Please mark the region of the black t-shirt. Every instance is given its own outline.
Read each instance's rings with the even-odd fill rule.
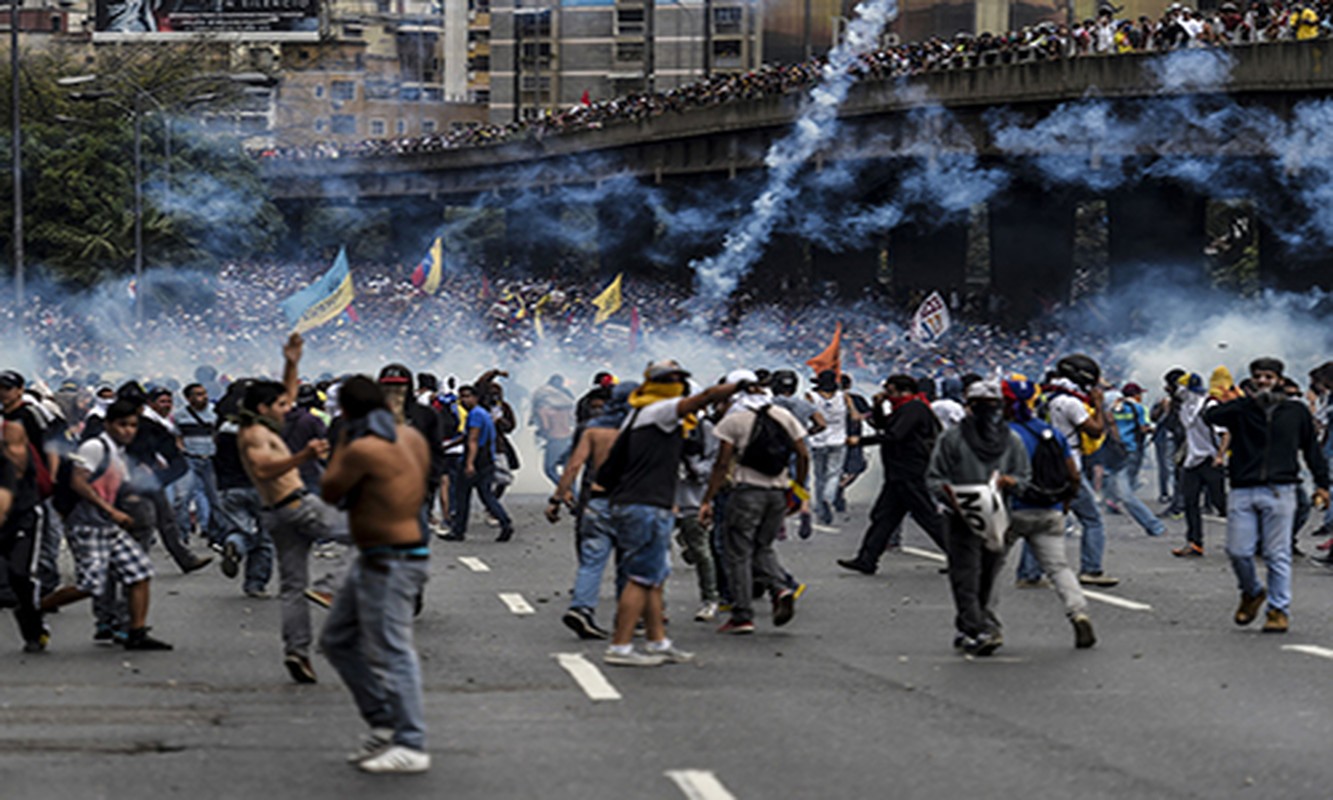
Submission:
[[[609,499],[612,504],[622,505],[639,504],[671,509],[674,505],[679,471],[685,440],[681,432],[677,407],[679,400],[657,402],[631,415],[627,432],[629,436],[627,457],[621,477]]]
[[[242,465],[239,451],[237,431],[235,423],[228,423],[223,425],[215,439],[216,451],[213,462],[216,481],[218,490],[251,488],[252,484]]]

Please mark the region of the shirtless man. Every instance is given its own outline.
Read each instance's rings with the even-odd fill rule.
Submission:
[[[430,756],[424,752],[425,727],[420,668],[413,641],[414,604],[428,577],[428,555],[420,510],[425,497],[430,458],[427,442],[413,427],[396,423],[380,387],[366,376],[354,376],[343,383],[339,398],[345,421],[338,443],[321,483],[323,499],[333,504],[347,500],[352,538],[360,553],[333,605],[319,641],[326,656],[347,685],[362,716],[371,729],[358,750],[348,758],[362,770],[374,773],[414,773],[429,770]]]
[[[569,607],[561,621],[582,639],[609,639],[610,633],[596,624],[595,615],[603,572],[612,550],[612,539],[608,524],[607,492],[592,480],[609,453],[629,412],[628,399],[638,383],[622,383],[615,387],[609,400],[598,415],[589,420],[577,436],[577,442],[545,511],[548,522],[557,523],[561,504],[574,511],[576,518],[576,540],[579,565]],[[583,507],[576,506],[573,483],[582,470],[584,474],[582,490],[578,493]]]
[[[300,334],[292,333],[283,349],[284,361],[283,382],[255,381],[246,389],[241,410],[241,426],[237,442],[243,467],[261,497],[261,526],[271,534],[279,560],[284,665],[296,683],[314,683],[318,680],[308,658],[312,638],[310,612],[304,594],[309,580],[309,550],[314,541],[331,537],[329,522],[332,510],[306,491],[298,468],[308,461],[325,457],[329,449],[326,439],[314,439],[293,455],[281,437],[285,416],[295,402],[298,389],[298,367],[304,345]]]

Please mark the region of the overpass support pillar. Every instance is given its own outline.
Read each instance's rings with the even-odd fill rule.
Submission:
[[[1051,304],[1068,300],[1074,266],[1074,206],[1072,198],[1055,196],[1034,183],[1015,182],[988,205],[991,263],[990,289],[999,298],[1005,323],[1021,323],[1038,315]]]
[[[1112,194],[1107,198],[1109,219],[1109,268],[1111,289],[1122,287],[1141,277],[1151,278],[1172,275],[1193,277],[1202,273],[1204,263],[1206,198],[1172,184],[1149,182]]]
[[[618,199],[618,202],[603,202],[596,207],[596,246],[599,257],[599,273],[609,278],[620,272],[657,279],[663,276],[651,259],[657,243],[656,223],[652,210],[640,201]]]
[[[775,234],[771,238],[759,260],[742,286],[758,298],[771,301],[787,297],[809,295],[812,275],[810,245],[804,238],[788,234]]]

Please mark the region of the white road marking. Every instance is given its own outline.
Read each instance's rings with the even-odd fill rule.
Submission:
[[[1111,605],[1131,610],[1147,612],[1153,610],[1150,605],[1103,593],[1089,590],[1085,588],[1082,592],[1087,598]]]
[[[905,554],[911,555],[943,563],[947,562],[946,558],[943,554],[913,547],[904,546],[900,550]]]
[[[836,534],[841,532],[840,528],[818,524],[811,525],[813,531],[825,533]]]
[[[465,556],[467,557],[459,557],[458,560],[473,572],[490,572],[490,567],[477,557]]]
[[[560,666],[570,674],[589,698],[594,701],[605,700],[620,700],[621,695],[599,670],[580,653],[559,653],[553,654]]]
[[[1150,605],[1112,595],[1086,589],[1082,591],[1087,598],[1111,605],[1131,610],[1147,612],[1153,610]],[[901,547],[902,553],[946,564],[947,560],[944,555],[935,552],[912,547]]]
[[[689,800],[735,800],[735,796],[728,791],[711,771],[695,770],[672,770],[665,772],[666,777],[672,780]]]
[[[1329,659],[1333,659],[1333,649],[1326,648],[1312,645],[1284,645],[1280,648],[1285,651],[1301,653]]]
[[[518,593],[499,593],[499,599],[504,602],[511,612],[518,615],[526,615],[535,613],[535,609]]]

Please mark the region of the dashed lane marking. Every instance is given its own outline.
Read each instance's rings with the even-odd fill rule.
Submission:
[[[480,558],[468,556],[463,557],[459,557],[458,560],[473,572],[487,572],[491,571],[489,566],[483,562]]]
[[[900,549],[905,554],[912,555],[918,557],[943,563],[947,562],[946,557],[942,554],[913,547],[905,546]]]
[[[711,771],[695,770],[672,770],[665,772],[666,777],[673,781],[689,800],[735,800],[735,796],[728,791]]]
[[[1148,612],[1152,610],[1152,606],[1147,604],[1096,591],[1089,590],[1085,588],[1082,593],[1089,599],[1129,610]],[[935,552],[913,547],[904,547],[900,550],[905,554],[911,555],[946,564],[947,560],[944,555]]]
[[[813,524],[811,529],[817,532],[833,534],[837,534],[841,532],[840,528],[818,524]]]
[[[1152,606],[1150,605],[1108,594],[1091,590],[1084,588],[1083,593],[1087,598],[1111,605],[1130,610],[1147,612],[1152,610]]]
[[[535,609],[518,593],[499,593],[498,597],[509,609],[513,613],[517,615],[527,615],[535,613]]]
[[[1284,645],[1280,648],[1284,651],[1295,652],[1324,658],[1333,660],[1333,649],[1326,648],[1312,645]]]
[[[558,653],[553,655],[561,667],[570,674],[587,696],[593,701],[619,700],[622,696],[600,671],[580,653]]]

